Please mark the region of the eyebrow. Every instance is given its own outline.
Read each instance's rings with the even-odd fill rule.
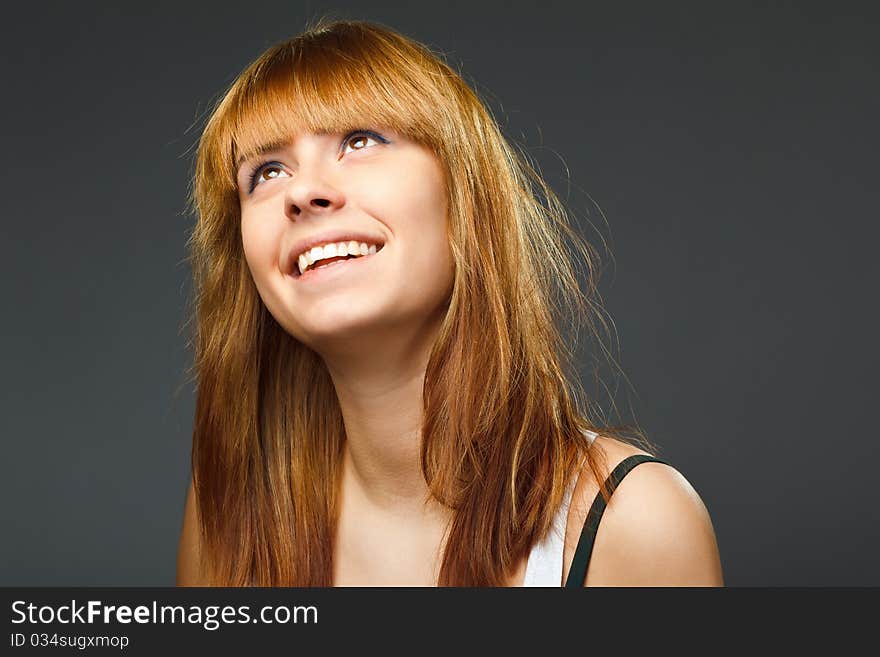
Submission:
[[[293,140],[280,139],[265,143],[261,145],[251,152],[240,155],[235,166],[240,167],[246,161],[250,159],[257,158],[268,152],[280,150],[287,146]],[[318,136],[327,136],[335,134],[343,134],[328,130],[320,130],[313,133]]]
[[[284,140],[278,140],[270,142],[261,145],[255,150],[249,153],[245,153],[240,156],[237,161],[237,167],[239,167],[246,161],[253,158],[256,158],[268,152],[279,150],[285,146],[288,142]]]

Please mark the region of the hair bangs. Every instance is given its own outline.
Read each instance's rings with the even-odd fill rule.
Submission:
[[[226,160],[223,167],[234,187],[239,163],[288,143],[301,133],[332,134],[363,128],[387,128],[434,149],[442,140],[437,134],[442,124],[436,103],[426,102],[426,85],[433,75],[420,80],[410,71],[394,60],[395,53],[361,42],[334,43],[331,48],[316,38],[302,42],[285,43],[270,50],[244,73],[228,99],[226,116],[217,117],[220,139],[218,155]],[[441,89],[434,89],[428,96],[443,95]],[[412,54],[398,53],[401,59]]]

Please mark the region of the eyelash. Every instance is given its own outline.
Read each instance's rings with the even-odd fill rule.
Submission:
[[[280,164],[273,161],[262,161],[255,165],[248,176],[249,186],[249,192],[253,192],[257,184],[257,178],[267,166]],[[381,135],[373,131],[364,129],[358,129],[350,132],[342,139],[341,144],[344,145],[354,137],[364,135],[375,139],[381,143],[388,143],[387,139]]]

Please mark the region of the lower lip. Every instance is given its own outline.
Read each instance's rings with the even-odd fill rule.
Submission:
[[[370,254],[346,260],[338,261],[325,266],[307,270],[303,274],[293,277],[296,282],[303,284],[307,284],[331,281],[338,279],[350,273],[357,273],[365,261],[371,261],[384,249],[384,245],[382,249],[378,250],[375,254]]]

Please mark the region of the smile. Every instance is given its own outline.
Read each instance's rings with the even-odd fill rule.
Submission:
[[[384,250],[384,245],[374,254],[363,255],[355,257],[351,256],[346,259],[333,260],[327,264],[320,264],[316,267],[311,267],[301,274],[297,269],[291,277],[299,284],[307,284],[334,281],[350,274],[355,274],[361,271],[366,263],[371,262]]]

